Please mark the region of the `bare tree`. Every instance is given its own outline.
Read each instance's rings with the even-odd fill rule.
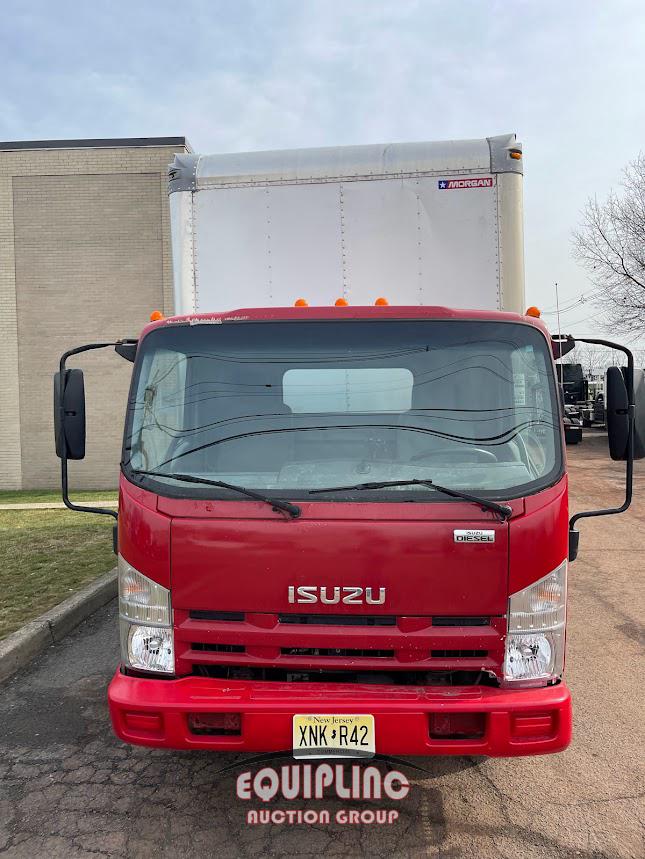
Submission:
[[[573,255],[588,271],[597,291],[594,301],[603,313],[607,324],[614,330],[639,336],[645,333],[645,155],[641,154],[624,169],[620,193],[611,191],[605,202],[601,203],[594,197],[588,200],[583,213],[581,227],[573,233]]]
[[[645,349],[641,348],[635,348],[631,351],[633,351],[635,363],[635,366],[639,368],[645,368]]]
[[[581,344],[579,351],[579,361],[587,378],[591,378],[603,371],[610,365],[611,359],[611,353],[606,348],[595,346],[592,344]]]

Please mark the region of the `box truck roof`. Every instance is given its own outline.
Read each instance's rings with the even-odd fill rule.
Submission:
[[[370,178],[428,173],[461,173],[477,171],[487,173],[522,172],[522,159],[511,157],[511,153],[521,153],[522,149],[514,134],[479,139],[345,146],[236,153],[211,155],[177,154],[169,172],[169,192],[199,189],[240,183],[285,182],[302,182],[316,180]]]

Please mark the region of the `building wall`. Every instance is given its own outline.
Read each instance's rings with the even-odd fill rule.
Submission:
[[[0,152],[0,382],[4,394],[0,413],[0,489],[58,487],[59,462],[54,453],[52,407],[52,379],[61,352],[78,345],[136,336],[155,308],[172,313],[172,283],[166,169],[177,147],[155,147],[99,149],[55,149]],[[82,354],[68,364],[85,370],[88,439],[86,460],[70,464],[70,486],[81,488],[110,488],[117,484],[124,411],[132,365],[115,354],[113,348]]]

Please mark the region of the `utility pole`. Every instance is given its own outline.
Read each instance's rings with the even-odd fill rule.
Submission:
[[[558,337],[561,343],[561,332],[560,315],[559,300],[558,283],[555,281],[556,307],[557,317],[558,333]],[[563,373],[562,360],[560,360],[558,364],[559,369],[560,381],[561,387],[563,384]]]

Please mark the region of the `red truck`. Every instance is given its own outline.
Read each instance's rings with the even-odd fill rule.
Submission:
[[[235,266],[210,249],[192,273],[182,257],[178,210],[188,211],[195,259],[195,223],[205,224],[208,206],[222,206],[222,200],[200,202],[199,192],[226,193],[227,248],[235,256],[258,205],[269,206],[249,178],[276,197],[271,204],[294,224],[309,197],[288,194],[324,184],[319,172],[290,155],[267,160],[280,177],[236,161],[202,183],[197,161],[172,165],[170,176],[190,198],[172,209],[177,316],[155,318],[135,340],[85,346],[64,353],[55,382],[55,442],[62,465],[63,497],[68,507],[116,516],[116,512],[73,504],[68,495],[67,461],[85,456],[83,371],[66,367],[70,356],[108,345],[134,364],[124,437],[115,548],[118,553],[121,660],[107,693],[114,731],[126,742],[168,748],[292,753],[296,758],[442,754],[512,756],[561,751],[571,741],[571,697],[564,680],[568,565],[578,554],[577,518],[620,512],[630,504],[633,458],[642,456],[643,379],[626,347],[627,367],[610,369],[606,385],[610,455],[626,462],[626,496],[622,506],[569,516],[562,398],[553,363],[575,344],[571,337],[553,339],[538,316],[499,308],[453,309],[409,300],[420,283],[391,284],[390,292],[409,298],[400,306],[386,301],[377,266],[370,273],[378,288],[368,306],[356,261],[363,246],[349,228],[340,243],[355,265],[357,305],[347,280],[336,302],[325,279],[302,285],[287,307],[283,295],[294,286],[285,278],[279,306],[197,313],[195,270],[210,283],[226,284]],[[360,154],[352,182],[394,181],[409,202],[406,183],[429,179],[436,204],[469,208],[468,194],[510,194],[501,184],[505,165],[490,149],[487,171],[478,163],[449,190],[449,166],[405,163],[398,176],[391,162],[368,172]],[[451,294],[459,305],[463,260],[437,261],[446,284],[425,283],[421,296]],[[285,196],[285,167],[296,160],[299,169]],[[394,204],[383,187],[377,196],[389,214]],[[405,247],[390,246],[406,272]],[[341,183],[351,183],[345,157]],[[275,298],[276,280],[262,286]],[[239,191],[252,192],[236,208]],[[499,284],[481,288],[500,295]]]

